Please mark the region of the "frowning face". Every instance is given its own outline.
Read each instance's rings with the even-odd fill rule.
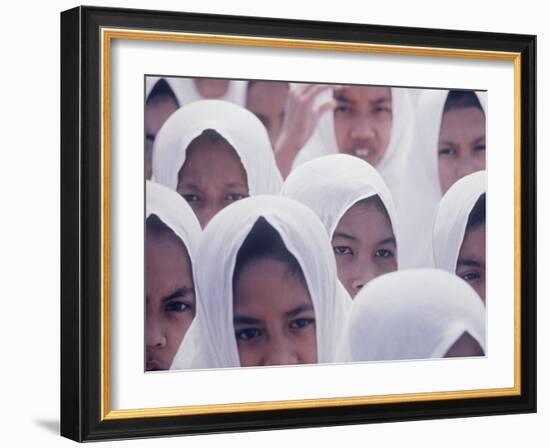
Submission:
[[[438,158],[439,178],[442,192],[444,193],[459,179],[469,174],[485,169],[486,144],[485,139],[485,114],[479,107],[467,107],[465,108],[453,108],[444,113],[441,124],[438,147]]]
[[[334,89],[333,95],[337,105],[334,112],[334,119],[335,133],[338,146],[340,152],[360,157],[375,166],[379,164],[386,152],[390,139],[393,110],[392,109],[392,97],[390,88],[386,87],[351,86],[343,86]]]
[[[261,258],[243,267],[234,291],[234,328],[241,366],[258,366],[304,364],[317,362],[316,325],[314,308],[308,290],[302,277],[291,273],[286,263],[268,258]]]
[[[195,298],[191,264],[186,249],[176,236],[167,231],[159,234],[147,233],[146,242],[146,370],[168,370],[180,344],[195,315]]]
[[[249,195],[246,172],[235,150],[223,139],[212,142],[201,140],[197,140],[191,143],[187,150],[187,158],[179,174],[177,190],[190,205],[197,217],[203,229],[211,218],[226,206]]]

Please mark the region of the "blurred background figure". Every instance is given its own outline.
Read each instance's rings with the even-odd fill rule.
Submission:
[[[441,200],[438,208],[433,229],[433,250],[435,267],[454,273],[471,285],[485,303],[485,250],[486,246],[485,235],[486,199],[486,171],[480,171],[464,177],[455,183],[445,194]]]
[[[442,196],[457,180],[471,173],[485,169],[486,148],[485,143],[485,111],[486,93],[471,91],[454,91],[425,89],[418,99],[415,141],[409,153],[403,173],[403,182],[396,199],[399,224],[403,245],[403,267],[419,267],[433,265],[432,254],[432,227],[437,206]]]
[[[195,348],[176,358],[173,365],[173,369],[281,365],[334,362],[337,344],[351,300],[338,281],[334,259],[325,229],[314,213],[305,206],[291,199],[278,196],[255,196],[237,202],[218,213],[204,231],[198,253],[197,287],[203,308],[192,326]]]
[[[149,77],[146,86],[145,116],[144,120],[145,132],[145,178],[150,180],[152,173],[152,152],[154,141],[158,132],[164,123],[170,116],[174,112],[179,108],[179,103],[172,88],[166,79],[156,79],[152,83]]]
[[[146,242],[145,246],[146,264],[146,289],[145,320],[146,370],[168,370],[175,355],[195,316],[196,304],[196,293],[193,273],[196,250],[201,232],[199,224],[190,208],[178,194],[152,182],[146,182]]]
[[[456,276],[442,270],[428,269],[413,269],[400,271],[381,276],[369,283],[354,299],[339,350],[339,361],[359,362],[364,361],[416,360],[434,358],[452,357],[483,356],[485,348],[485,308],[474,290]]]
[[[398,246],[395,220],[396,216],[391,194],[379,173],[371,165],[359,158],[344,154],[334,154],[317,158],[301,165],[290,173],[283,185],[282,194],[302,202],[313,210],[319,217],[323,223],[331,240],[334,254],[337,264],[339,279],[352,298],[370,281],[378,276],[398,269]]]
[[[223,208],[246,197],[261,194],[278,194],[282,184],[281,176],[277,168],[267,132],[257,117],[246,109],[226,101],[214,100],[202,100],[183,106],[169,118],[158,134],[153,150],[153,177],[155,181],[177,191],[189,204],[195,213],[202,227],[205,227],[212,217]]]
[[[246,101],[246,108],[256,115],[264,125],[268,133],[273,148],[275,146],[281,132],[285,115],[285,111],[289,89],[289,83],[285,82],[269,81],[249,81],[248,85]]]

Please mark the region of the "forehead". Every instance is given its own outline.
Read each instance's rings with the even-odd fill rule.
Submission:
[[[349,233],[355,236],[362,235],[375,237],[381,233],[392,233],[392,227],[385,214],[375,202],[367,201],[369,202],[360,202],[356,203],[345,212],[338,224],[335,231],[340,231]]]
[[[159,279],[175,276],[183,275],[189,271],[191,267],[191,262],[186,247],[182,242],[175,234],[165,231],[158,233],[147,231],[146,238],[146,265],[148,274]]]
[[[476,107],[468,107],[464,108],[453,108],[444,113],[442,119],[440,132],[442,135],[451,134],[479,133],[485,131],[485,116],[482,110]]]
[[[348,100],[360,102],[369,102],[383,100],[391,101],[391,90],[389,87],[371,86],[339,86],[334,88],[334,96],[339,97],[343,97]]]
[[[248,91],[248,100],[261,99],[265,97],[269,97],[273,99],[280,99],[280,94],[284,95],[289,89],[289,84],[285,82],[267,81],[255,81],[249,86]]]
[[[272,315],[277,316],[302,305],[312,305],[310,295],[306,286],[300,277],[289,272],[288,265],[284,262],[265,257],[250,261],[245,267],[239,277],[234,296],[234,308],[236,313],[253,313],[259,315]]]
[[[483,261],[485,260],[485,243],[486,229],[485,224],[478,224],[466,232],[460,252],[459,258],[465,258]]]
[[[237,153],[230,144],[223,140],[213,142],[202,140],[196,140],[189,145],[186,155],[186,160],[180,172],[180,179],[187,180],[191,180],[199,178],[208,178],[211,183],[225,183],[226,180],[246,182],[246,173],[243,165]]]

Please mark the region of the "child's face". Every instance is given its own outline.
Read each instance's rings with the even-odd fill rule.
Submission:
[[[226,206],[249,195],[246,173],[238,156],[232,147],[224,141],[219,141],[215,143],[203,142],[198,143],[192,142],[187,150],[187,158],[179,174],[177,190],[187,201],[195,213],[203,229],[211,218]]]
[[[260,366],[317,363],[317,353],[315,311],[307,288],[300,277],[291,274],[286,263],[266,258],[261,258],[245,266],[241,273],[234,292],[234,326],[241,366]]]
[[[163,233],[159,235],[147,235],[146,242],[146,370],[165,370],[169,369],[177,350],[195,315],[195,298],[191,264],[183,244],[173,235]]]
[[[217,79],[202,78],[194,80],[196,88],[202,96],[202,97],[210,99],[220,98],[226,94],[229,87],[229,80]]]
[[[263,123],[268,133],[272,146],[274,146],[281,131],[285,114],[285,109],[289,88],[288,83],[280,82],[268,82],[256,81],[249,87],[247,95],[247,109],[254,113]]]
[[[340,152],[356,156],[365,160],[375,167],[382,160],[390,140],[392,117],[392,98],[390,88],[384,87],[350,86],[335,88],[333,96],[337,102],[337,106],[334,111],[334,124],[337,143]]]
[[[485,303],[485,224],[480,224],[470,229],[465,236],[458,257],[456,269],[456,274],[471,285]]]
[[[376,277],[397,270],[397,250],[396,243],[392,228],[385,215],[376,204],[367,202],[355,204],[343,215],[332,236],[332,244],[336,259],[338,271],[338,277],[352,298],[357,294],[362,287]]]
[[[145,109],[145,145],[145,155],[146,179],[150,179],[152,172],[152,150],[154,141],[159,130],[166,121],[178,107],[175,101],[170,96],[164,95],[158,95],[146,102]]]
[[[443,194],[459,179],[469,174],[485,169],[485,116],[482,110],[476,107],[450,109],[443,115],[440,130],[438,148],[438,156],[439,178]]]

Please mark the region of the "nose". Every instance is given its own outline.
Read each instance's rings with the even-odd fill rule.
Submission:
[[[364,117],[359,117],[354,121],[351,133],[351,137],[358,140],[366,140],[374,138],[375,134],[374,129],[371,122],[368,118]]]
[[[299,356],[293,343],[284,335],[279,335],[274,338],[271,338],[270,344],[267,348],[267,352],[264,359],[263,365],[268,366],[299,364]]]
[[[358,293],[367,283],[376,277],[374,270],[370,265],[370,263],[358,261],[353,271],[351,284],[354,295]]]
[[[166,347],[167,343],[167,339],[163,332],[160,324],[157,319],[153,317],[147,316],[146,321],[146,346],[149,347],[162,348]]]

